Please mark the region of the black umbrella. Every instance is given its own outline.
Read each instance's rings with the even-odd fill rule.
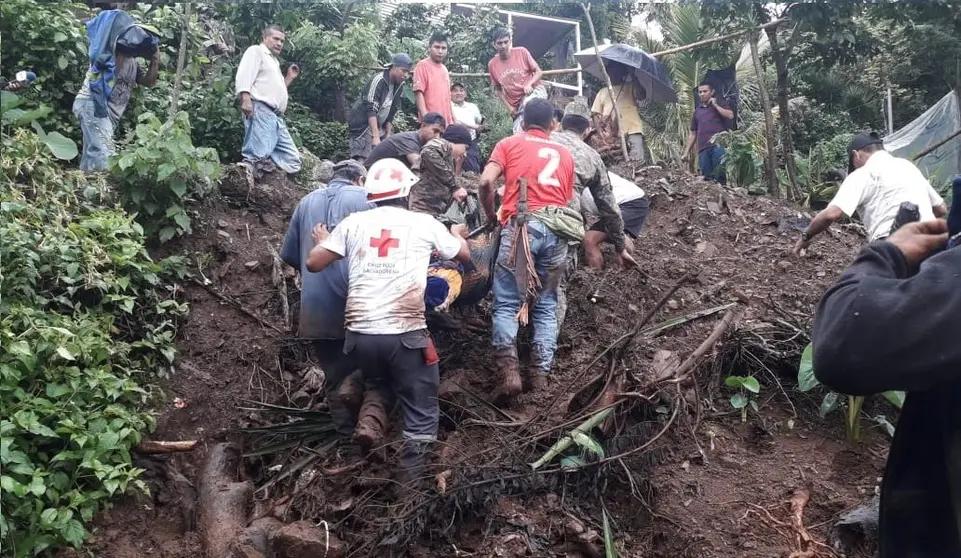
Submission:
[[[656,102],[677,102],[678,98],[673,85],[664,65],[643,50],[624,44],[602,45],[600,55],[606,65],[620,64],[632,70],[637,82],[646,89],[648,100]],[[603,73],[597,62],[593,47],[575,53],[576,58],[584,70],[597,77],[603,79]]]

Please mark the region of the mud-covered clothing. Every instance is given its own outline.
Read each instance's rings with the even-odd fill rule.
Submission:
[[[364,161],[365,167],[369,169],[374,163],[381,159],[388,158],[394,158],[402,162],[410,169],[411,164],[406,156],[415,153],[419,153],[422,147],[419,136],[417,131],[395,133],[384,139],[376,146],[374,146]]]
[[[453,147],[451,143],[441,138],[434,138],[425,144],[421,150],[420,175],[418,182],[414,183],[409,194],[409,209],[414,212],[425,213],[435,217],[444,213],[449,207],[453,193],[458,187],[455,180]]]
[[[439,369],[436,356],[428,361],[428,356],[434,353],[433,343],[426,328],[399,334],[365,334],[348,332],[343,350],[357,363],[363,372],[368,389],[395,394],[402,407],[404,415],[403,437],[407,440],[428,442],[436,440],[439,417],[438,395],[439,385]]]
[[[881,489],[879,528],[880,558],[941,558],[961,556],[961,341],[961,249],[951,249],[932,256],[917,269],[911,269],[897,247],[885,241],[876,241],[865,247],[835,285],[823,296],[813,326],[814,370],[819,380],[836,391],[856,395],[869,395],[893,389],[908,392],[890,451]]]
[[[453,259],[460,250],[460,242],[439,222],[430,216],[390,206],[383,206],[372,210],[354,214],[344,219],[323,244],[325,248],[345,258],[348,263],[348,292],[344,322],[348,331],[369,334],[397,334],[426,329],[424,296],[431,253],[436,250],[443,259]]]
[[[304,197],[299,203],[293,215],[281,249],[280,257],[288,264],[300,272],[302,280],[301,301],[299,317],[299,337],[306,339],[344,339],[344,317],[348,286],[348,263],[345,259],[336,261],[317,274],[305,269],[308,255],[313,246],[312,229],[318,224],[324,224],[330,230],[336,230],[338,224],[351,214],[371,209],[375,206],[368,202],[366,190],[343,179],[335,178],[325,188],[315,190]]]
[[[615,199],[607,169],[600,155],[592,148],[582,141],[578,135],[570,131],[558,131],[551,134],[551,139],[567,147],[574,159],[575,181],[574,185],[576,193],[579,197],[585,189],[589,189],[597,209],[599,219],[616,251],[620,252],[625,247],[624,232],[624,224]]]

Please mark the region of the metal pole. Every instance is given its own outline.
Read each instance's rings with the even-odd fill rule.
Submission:
[[[579,62],[577,62],[577,78],[578,96],[583,96],[583,77],[582,68]],[[578,23],[575,27],[575,52],[580,52],[581,48],[581,43],[580,24]]]
[[[893,126],[893,113],[892,96],[892,92],[890,86],[887,89],[887,113],[888,135],[893,134],[894,129]]]

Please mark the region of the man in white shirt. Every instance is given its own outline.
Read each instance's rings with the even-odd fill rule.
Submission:
[[[465,125],[470,131],[471,141],[461,166],[462,171],[481,173],[480,155],[478,145],[478,133],[486,131],[487,127],[483,123],[484,119],[477,105],[466,101],[467,94],[465,86],[461,83],[454,83],[451,87],[452,111],[454,123]]]
[[[288,131],[283,119],[288,102],[288,87],[300,74],[300,68],[294,63],[288,69],[285,77],[282,73],[278,59],[285,42],[285,33],[278,25],[270,25],[264,30],[262,43],[250,47],[246,50],[238,67],[235,79],[235,87],[244,117],[245,135],[242,150],[243,160],[252,175],[259,176],[262,171],[270,171],[274,165],[287,173],[297,173],[301,167],[301,156]]]
[[[649,200],[643,190],[633,182],[608,171],[615,201],[624,222],[625,246],[629,253],[634,253],[634,246],[633,241],[637,239],[643,228],[644,223],[649,213]],[[593,269],[603,269],[603,255],[601,251],[601,244],[608,240],[607,231],[602,220],[599,219],[597,207],[590,189],[585,188],[581,194],[581,209],[587,223],[594,222],[586,232],[583,244],[588,265]]]
[[[441,258],[469,262],[470,256],[466,240],[466,226],[458,226],[456,237],[430,215],[411,212],[404,208],[413,181],[405,177],[413,174],[397,160],[385,159],[369,169],[368,198],[377,203],[378,208],[348,215],[329,236],[324,228],[318,236],[319,243],[308,255],[307,269],[317,273],[339,258],[348,259],[348,290],[345,317],[346,336],[344,352],[356,358],[370,388],[380,392],[392,388],[404,411],[404,444],[395,480],[409,486],[423,474],[430,445],[436,440],[439,417],[438,397],[439,381],[438,355],[426,327],[424,298],[431,255],[435,250]],[[369,442],[354,434],[359,444],[366,447]],[[397,168],[379,169],[380,164],[395,164]]]
[[[793,253],[798,256],[808,247],[812,238],[825,230],[844,215],[851,216],[857,211],[867,232],[869,242],[884,239],[893,232],[892,228],[900,206],[903,202],[910,202],[918,206],[921,222],[946,216],[947,211],[944,201],[914,164],[905,159],[897,158],[884,150],[883,143],[877,133],[858,133],[848,145],[849,163],[849,174],[828,206],[814,217],[796,244]]]

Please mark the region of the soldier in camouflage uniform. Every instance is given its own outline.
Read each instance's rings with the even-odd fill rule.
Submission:
[[[566,146],[574,158],[575,170],[575,195],[571,203],[574,208],[580,210],[579,198],[584,189],[588,188],[596,202],[599,215],[599,221],[615,249],[619,263],[625,267],[629,265],[638,266],[626,246],[623,220],[617,205],[606,167],[600,155],[582,140],[590,130],[591,112],[583,98],[578,97],[566,106],[561,124],[561,130],[551,133],[551,140]],[[573,263],[569,261],[569,268],[563,278],[558,291],[558,332],[565,316],[567,306],[566,295],[566,286],[569,276],[573,271]],[[577,253],[573,249],[568,254]]]
[[[453,199],[462,202],[466,199],[467,191],[457,186],[455,178],[455,160],[463,157],[470,143],[470,132],[464,125],[453,124],[448,126],[440,138],[433,139],[426,143],[421,150],[420,169],[421,173],[419,181],[413,185],[409,197],[409,210],[428,214],[438,217],[445,213]]]

